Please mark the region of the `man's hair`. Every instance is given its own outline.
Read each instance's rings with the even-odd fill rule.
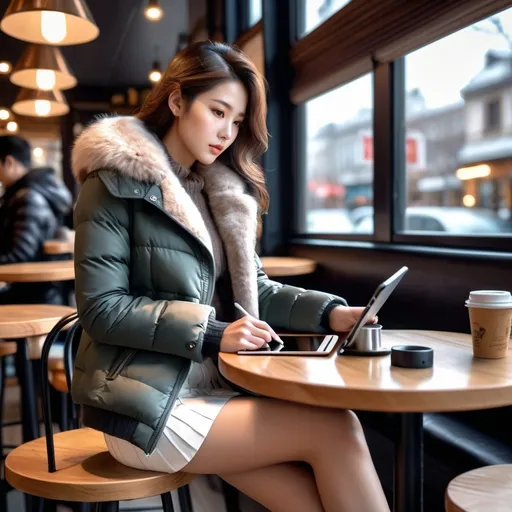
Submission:
[[[27,168],[30,168],[31,162],[31,148],[29,143],[24,139],[14,135],[6,135],[4,136],[0,136],[0,162],[4,163],[6,157],[10,155]]]

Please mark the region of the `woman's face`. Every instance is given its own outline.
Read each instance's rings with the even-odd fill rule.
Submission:
[[[223,82],[210,90],[199,95],[188,106],[178,95],[178,106],[174,102],[172,94],[168,103],[176,118],[173,127],[179,141],[180,164],[190,166],[196,161],[208,166],[235,141],[245,114],[248,98],[246,89],[240,81],[232,80]]]

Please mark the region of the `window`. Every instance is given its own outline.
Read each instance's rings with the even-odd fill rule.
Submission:
[[[506,111],[502,107],[501,98],[512,98],[512,53],[509,43],[512,38],[512,9],[508,9],[405,56],[405,109],[406,131],[405,141],[406,207],[401,224],[405,231],[416,230],[443,232],[450,235],[498,235],[511,234],[512,192],[512,136],[507,128],[508,120],[502,118]]]
[[[486,131],[488,132],[499,131],[501,126],[501,102],[498,100],[489,101],[486,105]]]
[[[256,24],[262,17],[262,0],[250,0],[249,25],[252,26]]]
[[[304,35],[310,32],[350,2],[350,0],[302,0],[305,4],[305,9],[303,25],[300,31]]]
[[[373,111],[373,90],[372,75],[369,74],[305,103],[306,123],[305,170],[304,196],[304,209],[302,221],[304,228],[299,230],[308,233],[350,233],[356,231],[356,227],[367,215],[371,215],[373,196],[373,135],[372,131]]]

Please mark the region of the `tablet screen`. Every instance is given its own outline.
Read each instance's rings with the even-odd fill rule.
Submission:
[[[326,335],[281,335],[281,338],[284,344],[278,342],[273,340],[269,343],[269,348],[258,349],[261,352],[281,351],[292,352],[317,352],[324,342],[322,349],[327,346],[325,345]]]

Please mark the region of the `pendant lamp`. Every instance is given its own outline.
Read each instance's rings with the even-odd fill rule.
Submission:
[[[0,23],[0,29],[7,34],[23,41],[41,44],[49,44],[62,46],[69,45],[75,45],[89,42],[97,38],[99,30],[84,0],[12,0]]]
[[[25,88],[20,90],[15,102],[12,106],[12,110],[16,113],[20,115],[35,117],[52,117],[66,115],[69,111],[69,107],[62,93],[59,90],[47,91]]]
[[[34,89],[48,90],[59,89],[59,90],[68,89],[76,86],[77,81],[70,71],[64,58],[59,48],[53,46],[33,44],[29,44],[25,49],[15,66],[10,76],[10,81],[16,85]]]

